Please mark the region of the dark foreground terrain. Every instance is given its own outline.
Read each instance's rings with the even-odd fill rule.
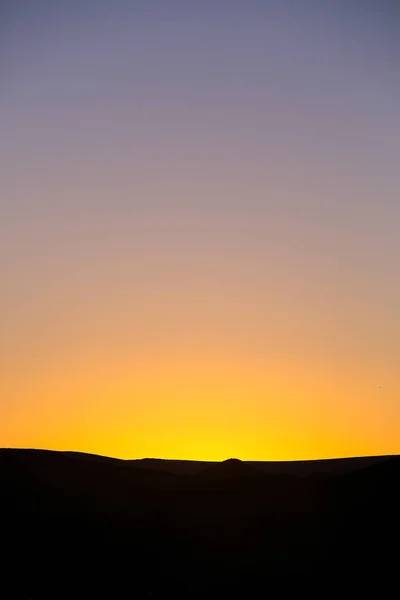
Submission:
[[[147,460],[141,461],[124,461],[77,453],[0,449],[0,493],[1,539],[0,597],[38,600],[42,598],[270,598],[291,593],[316,597],[346,597],[351,593],[358,597],[371,591],[385,598],[398,591],[400,576],[400,489],[400,456],[288,463],[246,463],[231,459],[222,463]]]

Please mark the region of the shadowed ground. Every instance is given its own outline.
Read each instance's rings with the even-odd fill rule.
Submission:
[[[8,591],[3,598],[91,598],[96,596],[121,598],[162,597],[229,597],[237,592],[265,597],[278,592],[306,590],[310,594],[325,594],[329,591],[363,593],[375,587],[381,595],[396,582],[398,567],[399,493],[400,457],[380,457],[285,463],[247,463],[232,459],[219,463],[156,460],[126,461],[77,453],[0,449],[0,501],[3,556],[2,563],[2,588]]]

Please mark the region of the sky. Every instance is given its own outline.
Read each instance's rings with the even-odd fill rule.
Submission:
[[[390,0],[245,0],[180,0],[71,0],[67,2],[3,0],[0,17],[0,446],[84,451],[126,458],[154,457],[217,460],[234,456],[246,460],[288,460],[400,453],[400,77],[399,6]]]

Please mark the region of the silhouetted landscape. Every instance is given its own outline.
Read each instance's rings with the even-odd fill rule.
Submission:
[[[127,461],[80,453],[31,450],[3,449],[0,453],[0,489],[2,545],[2,585],[4,598],[73,598],[116,597],[121,598],[162,597],[229,597],[236,592],[253,597],[266,597],[287,591],[323,594],[334,591],[344,595],[352,590],[359,595],[375,586],[382,596],[398,579],[399,490],[400,456],[392,456],[296,462],[243,462],[234,458],[218,463],[148,459]]]
[[[0,280],[0,600],[243,599],[384,600],[400,596],[400,371],[399,268],[400,246],[400,0],[260,0],[239,2],[164,0],[0,0]],[[130,458],[124,460],[86,452]]]

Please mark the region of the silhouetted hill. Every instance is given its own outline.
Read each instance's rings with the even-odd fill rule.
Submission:
[[[399,496],[400,457],[381,457],[333,462],[318,461],[302,470],[296,464],[262,471],[262,463],[248,463],[233,459],[218,463],[198,463],[174,461],[126,461],[78,453],[31,450],[0,450],[0,511],[3,555],[2,568],[2,590],[11,590],[3,598],[36,598],[149,597],[160,598],[229,597],[239,592],[244,597],[257,593],[259,597],[292,591],[320,597],[324,592],[361,596],[378,584],[379,597],[385,597],[396,582],[398,557],[396,548],[399,532]]]
[[[388,456],[380,456],[376,457],[367,457],[345,458],[299,461],[241,461],[245,464],[253,467],[260,471],[269,474],[289,474],[301,476],[306,476],[313,475],[317,473],[329,475],[334,474],[340,474],[353,471],[363,467],[387,461],[390,457]],[[168,473],[183,474],[193,474],[198,473],[208,466],[221,464],[214,461],[209,462],[182,460],[172,460],[162,459],[146,458],[128,461],[133,467],[140,468],[151,469]]]
[[[237,459],[228,459],[218,463],[214,463],[209,465],[197,473],[197,475],[205,479],[213,480],[218,479],[216,480],[224,481],[235,478],[245,479],[254,478],[264,478],[264,475],[258,470],[248,464]]]

